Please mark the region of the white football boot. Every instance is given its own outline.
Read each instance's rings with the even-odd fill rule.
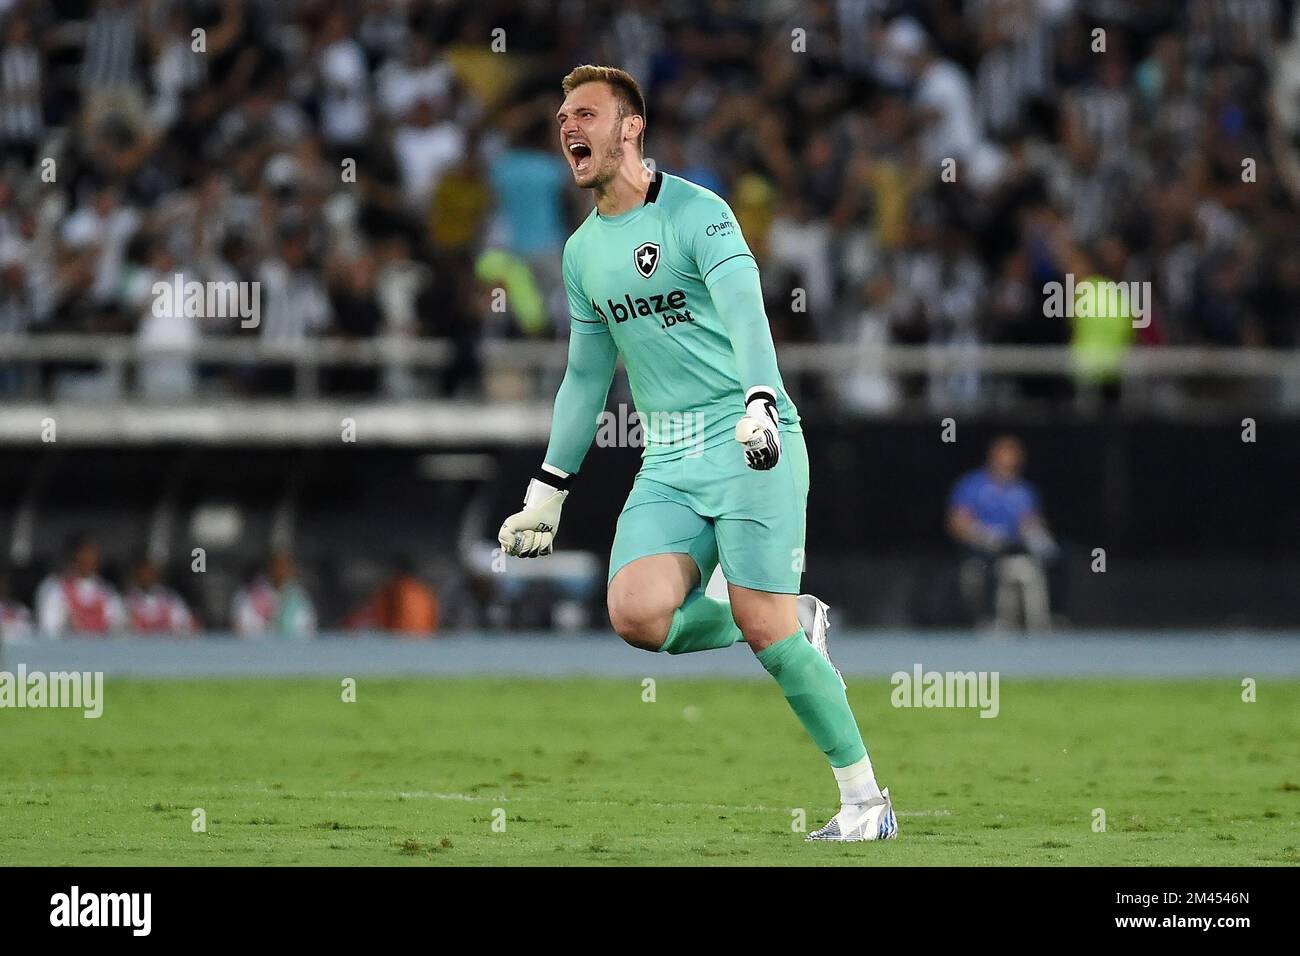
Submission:
[[[797,610],[797,618],[809,642],[814,648],[833,668],[842,685],[846,687],[842,674],[834,665],[829,655],[827,637],[830,626],[828,605],[812,594],[798,595],[796,606]]]
[[[861,805],[843,805],[838,813],[823,827],[807,835],[806,841],[832,841],[851,842],[896,839],[898,835],[898,826],[888,788],[884,788],[880,800]]]

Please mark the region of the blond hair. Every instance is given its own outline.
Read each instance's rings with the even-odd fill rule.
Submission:
[[[604,82],[610,86],[618,103],[620,121],[630,115],[640,116],[643,121],[643,127],[637,142],[638,150],[644,152],[645,124],[646,111],[644,96],[637,81],[627,72],[615,67],[586,64],[573,69],[563,80],[562,89],[566,96],[582,85],[592,82]]]

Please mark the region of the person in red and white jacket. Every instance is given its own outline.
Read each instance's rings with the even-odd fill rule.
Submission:
[[[12,597],[10,573],[7,568],[0,568],[0,643],[11,642],[16,643],[30,639],[34,630],[31,612],[20,602]]]
[[[133,565],[130,585],[124,596],[127,628],[132,634],[159,636],[193,636],[196,629],[195,619],[183,598],[176,592],[162,583],[155,565],[147,558],[142,557]]]
[[[126,623],[124,607],[116,590],[99,575],[100,555],[98,544],[89,536],[79,535],[73,539],[68,566],[64,571],[47,576],[37,590],[36,607],[39,632],[45,638],[56,639],[70,634],[100,636],[122,631]]]

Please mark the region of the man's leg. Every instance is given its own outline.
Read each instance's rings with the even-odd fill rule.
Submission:
[[[705,596],[704,583],[717,565],[717,552],[712,523],[684,503],[667,498],[659,486],[644,482],[631,493],[618,522],[612,553],[607,603],[613,629],[633,647],[678,654],[731,646],[743,639],[726,602]]]
[[[832,664],[811,645],[796,617],[796,595],[755,590],[730,584],[731,611],[745,639],[760,662],[779,684],[790,706],[815,743],[827,756],[841,788],[842,803],[863,804],[881,797],[865,747],[842,683]]]
[[[730,646],[743,639],[727,603],[705,595],[699,581],[699,568],[688,554],[673,553],[648,556],[636,560],[620,569],[609,586],[608,609],[613,628],[628,643],[641,649],[678,654]]]
[[[838,671],[812,641],[824,639],[825,619],[814,616],[808,625],[818,634],[805,633],[799,617],[799,592],[804,565],[805,514],[809,483],[808,459],[802,433],[783,433],[783,453],[775,469],[763,473],[734,465],[726,483],[720,483],[715,533],[721,564],[728,580],[732,612],[739,628],[760,662],[779,684],[790,706],[816,745],[826,754],[840,789],[842,809],[828,825],[809,835],[810,839],[854,840],[892,838],[898,832],[891,804],[879,787]]]

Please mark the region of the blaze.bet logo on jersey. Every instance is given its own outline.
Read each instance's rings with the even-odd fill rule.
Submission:
[[[602,307],[593,300],[591,304],[601,322],[608,326],[611,320],[618,325],[636,317],[654,317],[662,328],[666,330],[680,323],[695,322],[695,317],[687,307],[686,293],[678,288],[665,294],[654,294],[643,297],[635,297],[626,292],[620,301],[609,297]]]

